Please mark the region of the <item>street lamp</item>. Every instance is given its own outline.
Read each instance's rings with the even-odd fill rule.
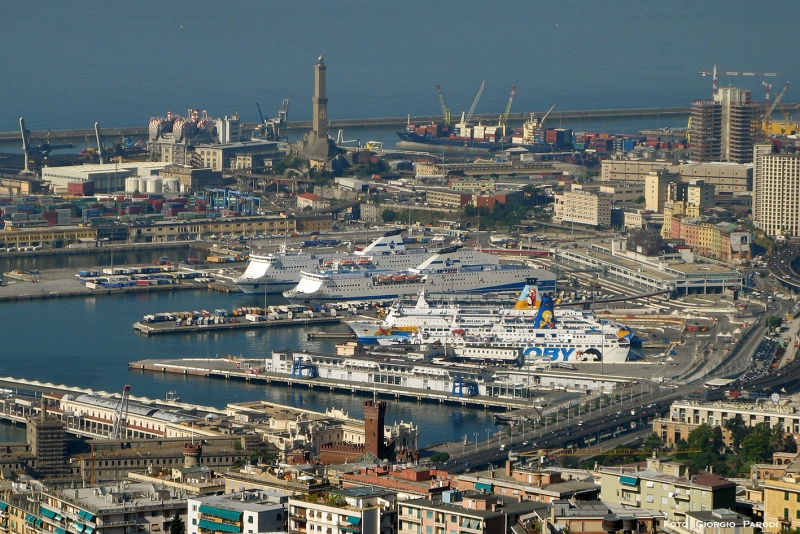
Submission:
[[[491,428],[487,428],[486,430],[487,434],[487,451],[490,447],[490,443],[489,442],[490,438],[490,434],[492,430]]]
[[[475,439],[476,453],[478,452],[478,440],[479,432],[474,432]]]

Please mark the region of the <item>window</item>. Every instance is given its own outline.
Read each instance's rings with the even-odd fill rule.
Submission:
[[[433,517],[433,512],[431,511],[427,511],[427,515],[425,516],[429,519],[432,519]],[[787,494],[788,496],[788,493]]]
[[[661,504],[664,505],[668,505],[668,498],[666,497],[661,497]]]
[[[784,500],[788,501],[789,499],[789,493],[790,492],[786,491],[784,493]]]
[[[253,522],[253,516],[251,515],[252,516],[248,516],[247,521],[248,523],[252,524]]]
[[[194,518],[192,520],[192,525],[197,525],[197,520],[198,519]]]
[[[646,497],[646,502],[651,503],[655,502],[654,501],[654,497],[652,494],[648,494]]]
[[[784,508],[784,518],[787,519],[788,519],[789,515],[789,510],[788,508]]]

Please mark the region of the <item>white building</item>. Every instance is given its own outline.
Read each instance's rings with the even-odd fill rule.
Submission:
[[[60,189],[66,190],[68,183],[93,181],[95,191],[104,192],[125,191],[125,178],[136,176],[148,177],[157,175],[168,164],[163,162],[126,162],[124,163],[92,164],[57,167],[43,167],[42,172],[42,179],[51,183],[56,192]]]
[[[763,149],[764,145],[756,145],[754,152],[754,196],[753,201],[754,223],[770,236],[784,235],[789,236],[800,236],[800,155],[792,154],[778,154],[764,153]]]
[[[574,223],[592,226],[598,226],[611,227],[611,196],[606,194],[580,190],[572,190],[555,196],[554,213],[553,221],[563,223]]]
[[[186,528],[187,534],[235,533],[250,534],[272,532],[285,532],[287,516],[285,505],[277,502],[267,492],[253,491],[242,491],[232,494],[194,497],[187,499],[188,521]]]

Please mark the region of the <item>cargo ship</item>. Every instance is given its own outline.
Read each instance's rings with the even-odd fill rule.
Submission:
[[[544,129],[544,121],[547,115],[540,119],[534,114],[530,114],[529,119],[525,121],[522,127],[508,132],[505,124],[501,121],[496,125],[471,124],[462,116],[461,121],[454,125],[433,123],[425,125],[408,123],[405,130],[397,133],[400,138],[399,146],[403,148],[424,148],[439,147],[458,150],[488,153],[519,147],[534,153],[547,153],[573,149],[572,130],[562,128]]]

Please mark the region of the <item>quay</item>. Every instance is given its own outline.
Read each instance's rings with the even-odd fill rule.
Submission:
[[[131,371],[170,373],[199,376],[228,380],[233,379],[244,380],[253,383],[262,383],[267,386],[303,387],[312,390],[324,390],[334,393],[372,396],[417,402],[435,402],[497,410],[520,409],[530,407],[530,399],[480,395],[470,396],[456,396],[440,391],[406,387],[384,383],[378,384],[349,383],[335,378],[318,377],[310,378],[306,375],[296,376],[267,371],[260,367],[253,367],[253,361],[263,364],[264,360],[225,358],[199,359],[149,359],[130,362],[128,366]]]
[[[276,327],[305,326],[322,324],[341,323],[341,317],[321,316],[312,318],[308,317],[254,321],[243,320],[238,322],[232,322],[217,324],[186,325],[178,326],[175,321],[167,321],[152,323],[136,322],[132,326],[135,331],[148,335],[174,334],[232,330]]]
[[[691,112],[689,107],[650,107],[640,108],[553,111],[550,115],[551,122],[560,119],[609,118],[640,117],[666,115],[687,115]],[[329,128],[388,126],[400,126],[412,122],[428,122],[435,118],[431,115],[415,116],[410,116],[398,117],[335,119],[329,121]],[[103,127],[103,134],[111,137],[116,136],[147,137],[149,133],[148,127],[121,127],[111,128]],[[65,130],[53,130],[48,133],[59,139],[83,139],[87,136],[96,134],[93,129],[69,129]],[[311,120],[305,121],[288,121],[287,130],[308,129],[312,126]],[[0,141],[21,141],[19,130],[7,132],[0,132]],[[509,121],[523,121],[530,117],[530,112],[524,113],[519,112],[509,114]],[[474,114],[474,120],[497,120],[497,114]],[[44,138],[49,131],[31,131],[31,136]],[[546,110],[534,113],[540,117],[545,115]],[[242,124],[245,128],[254,126],[254,124]],[[788,103],[783,107],[792,107]]]

